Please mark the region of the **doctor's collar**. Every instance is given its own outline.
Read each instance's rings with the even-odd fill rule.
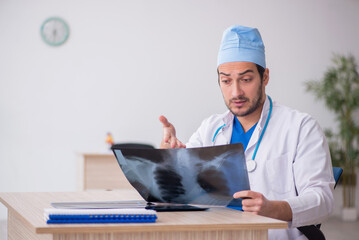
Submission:
[[[233,113],[229,110],[227,110],[227,111],[224,115],[222,119],[222,124],[225,124],[225,127],[228,127],[232,125],[233,123],[234,117],[235,117]]]
[[[269,98],[268,95],[266,95],[264,104],[263,105],[263,106],[260,118],[259,117],[258,123],[257,125],[259,129],[263,129],[268,115],[269,114],[270,104]]]

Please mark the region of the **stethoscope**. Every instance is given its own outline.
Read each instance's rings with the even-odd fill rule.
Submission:
[[[271,114],[273,106],[272,100],[269,95],[268,97],[270,104],[269,112],[267,117],[265,125],[261,134],[259,138],[251,160],[248,160],[246,161],[247,169],[248,172],[253,172],[256,168],[256,164],[257,166],[255,159],[257,152],[264,134],[268,125],[268,124]],[[224,123],[223,125],[219,127],[216,131],[212,140],[213,145],[214,144],[216,137],[221,129],[226,126]]]

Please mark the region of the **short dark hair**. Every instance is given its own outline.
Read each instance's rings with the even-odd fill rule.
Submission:
[[[263,81],[263,77],[265,70],[266,69],[261,66],[257,64],[256,65],[257,69],[260,75],[262,81]]]

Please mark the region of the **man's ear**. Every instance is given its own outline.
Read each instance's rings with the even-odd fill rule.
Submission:
[[[263,82],[265,86],[268,84],[269,80],[269,70],[270,69],[266,68],[263,75]]]

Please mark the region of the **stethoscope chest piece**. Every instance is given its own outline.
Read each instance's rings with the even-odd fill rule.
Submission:
[[[249,172],[253,172],[256,168],[256,161],[252,160],[248,160],[246,161],[247,171]]]

